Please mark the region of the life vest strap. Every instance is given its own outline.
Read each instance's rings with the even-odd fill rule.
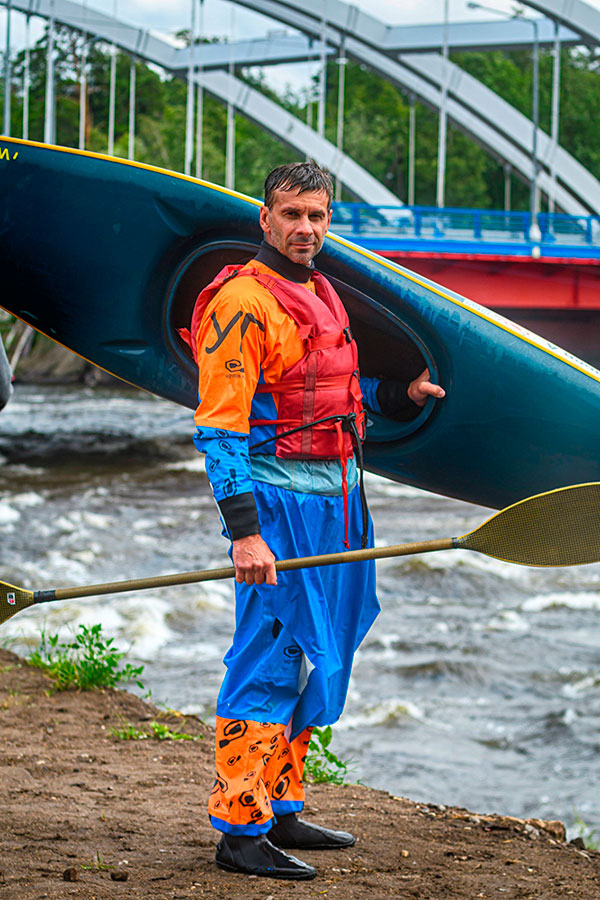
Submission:
[[[274,435],[270,438],[260,443],[266,443],[286,436],[293,432],[308,429],[322,430],[334,427],[334,423],[330,422],[313,422],[302,424],[300,419],[250,419],[248,424],[252,427],[259,426],[278,425],[276,426],[287,425],[291,425],[295,427],[278,435]],[[252,449],[260,445],[254,444],[248,449]]]
[[[334,414],[306,423],[302,423],[300,419],[279,419],[267,420],[249,419],[249,426],[292,424],[294,427],[257,443],[253,444],[249,447],[250,451],[296,432],[302,431],[306,429],[313,429],[321,427],[321,429],[331,429],[335,427],[335,420],[342,421],[351,417],[355,417],[354,412],[347,416],[342,414]]]
[[[329,390],[341,388],[349,388],[354,398],[355,396],[354,373],[350,376],[346,375],[319,377],[317,381],[317,390]],[[305,381],[299,379],[297,380],[287,380],[284,382],[275,382],[267,384],[259,384],[255,389],[257,393],[291,393],[304,389]]]
[[[191,350],[193,343],[191,333],[189,328],[182,327],[177,329],[177,332],[182,340],[188,345]]]
[[[298,419],[290,419],[292,418],[282,419],[249,419],[249,423],[250,427],[272,425],[297,425],[299,421]],[[267,441],[260,443],[266,443],[276,439],[275,435]],[[248,449],[252,449],[257,445],[253,445]]]
[[[328,333],[313,337],[306,338],[308,352],[313,352],[334,347],[343,347],[347,342],[345,330],[339,332]]]
[[[342,488],[344,512],[344,544],[347,549],[350,550],[349,537],[348,488],[347,473],[347,458],[346,448],[341,421],[336,419],[335,428],[337,433],[338,447],[342,472]]]

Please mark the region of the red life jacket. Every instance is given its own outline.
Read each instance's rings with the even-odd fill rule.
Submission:
[[[205,310],[223,284],[240,273],[240,277],[251,277],[271,292],[297,325],[300,338],[306,341],[306,353],[299,361],[284,371],[279,382],[258,385],[256,391],[262,393],[275,393],[279,394],[278,415],[276,420],[250,420],[250,426],[276,424],[276,455],[281,458],[300,459],[327,459],[340,458],[344,467],[346,459],[353,454],[351,433],[342,429],[342,418],[355,414],[358,431],[362,431],[364,419],[359,382],[358,351],[350,331],[347,313],[339,297],[328,281],[316,272],[313,276],[317,296],[300,284],[270,276],[256,268],[227,265],[199,295],[194,308],[190,331],[181,328],[180,334],[190,346],[197,362],[196,336]]]

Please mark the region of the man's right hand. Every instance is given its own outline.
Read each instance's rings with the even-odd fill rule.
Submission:
[[[238,583],[255,584],[260,585],[264,583],[275,586],[277,582],[277,575],[275,567],[275,558],[268,546],[259,534],[255,534],[232,541],[232,557],[235,568],[235,578]]]

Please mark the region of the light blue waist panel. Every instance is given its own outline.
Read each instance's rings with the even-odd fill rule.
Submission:
[[[252,478],[256,481],[265,482],[279,487],[297,492],[335,496],[342,494],[342,470],[340,460],[282,460],[273,455],[250,455]],[[347,474],[348,490],[351,491],[357,483],[358,477],[356,463],[353,458],[347,461]]]

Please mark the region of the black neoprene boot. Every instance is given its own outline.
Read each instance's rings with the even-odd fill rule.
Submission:
[[[298,819],[296,813],[291,813],[286,815],[276,817],[276,823],[268,833],[269,841],[278,847],[312,850],[334,850],[352,846],[355,842],[354,836],[346,832],[333,830]]]
[[[308,880],[314,878],[317,873],[313,867],[283,852],[271,844],[266,835],[252,836],[234,836],[224,833],[216,850],[216,862],[217,866],[228,871],[244,874],[290,880]]]

